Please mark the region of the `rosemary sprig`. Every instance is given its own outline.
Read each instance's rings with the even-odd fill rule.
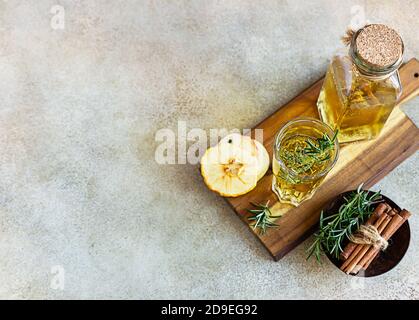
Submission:
[[[254,221],[252,225],[253,230],[254,229],[259,228],[260,234],[265,234],[267,229],[273,227],[277,227],[279,226],[270,220],[274,218],[278,218],[281,216],[274,216],[270,210],[271,209],[267,206],[269,205],[269,200],[265,205],[261,204],[250,203],[258,209],[247,209],[248,212],[252,214],[253,215],[247,219],[250,221]]]
[[[282,148],[280,156],[286,166],[293,169],[298,174],[308,173],[317,164],[321,163],[330,159],[331,155],[330,151],[334,149],[335,140],[337,140],[338,130],[336,130],[333,137],[331,138],[326,134],[314,140],[311,138],[306,139],[303,143],[297,144],[294,150],[292,151],[286,148]]]
[[[348,198],[344,197],[345,203],[339,208],[338,212],[327,217],[324,217],[323,210],[321,213],[319,227],[319,231],[314,235],[315,239],[313,243],[307,250],[308,254],[307,259],[314,255],[319,263],[321,260],[321,255],[326,252],[338,259],[343,250],[341,245],[344,240],[349,238],[352,233],[359,229],[360,225],[369,218],[373,211],[373,205],[380,202],[381,196],[380,191],[373,194],[369,195],[368,191],[362,190],[362,183],[358,188],[356,192],[352,193]]]
[[[338,130],[336,130],[332,139],[328,135],[324,133],[322,137],[318,138],[314,141],[310,138],[307,139],[306,142],[308,145],[308,147],[304,148],[304,154],[315,159],[317,161],[322,162],[330,159],[330,153],[326,151],[334,149],[334,143],[336,139],[338,134]]]

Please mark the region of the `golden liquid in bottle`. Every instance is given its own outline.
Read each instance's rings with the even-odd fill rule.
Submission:
[[[320,115],[323,121],[334,129],[339,129],[338,139],[340,143],[362,140],[371,139],[377,136],[383,127],[396,103],[400,90],[400,86],[393,76],[382,80],[370,80],[358,74],[349,57],[341,57],[339,56],[334,58],[327,72],[323,86],[317,104]]]
[[[308,137],[314,140],[317,135],[313,136],[308,136],[304,134],[299,134],[297,129],[295,133],[291,133],[289,137],[285,139],[281,142],[280,149],[274,152],[272,167],[273,173],[273,190],[278,195],[281,202],[290,203],[296,206],[303,201],[309,199],[323,180],[326,175],[318,176],[329,164],[332,159],[333,151],[328,151],[330,159],[322,162],[310,161],[303,153],[304,148],[308,147],[307,141]],[[279,162],[285,165],[285,169]]]

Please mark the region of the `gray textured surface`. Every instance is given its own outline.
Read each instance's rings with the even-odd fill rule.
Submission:
[[[411,219],[412,237],[410,249],[398,267],[384,276],[360,282],[343,275],[328,262],[321,266],[305,260],[305,243],[277,263],[273,262],[263,248],[233,213],[223,200],[205,189],[195,165],[160,166],[154,161],[155,133],[160,127],[176,129],[178,120],[186,120],[188,128],[249,128],[324,74],[328,59],[339,46],[339,38],[351,21],[353,5],[362,4],[367,19],[396,26],[406,42],[407,56],[419,56],[419,1],[382,2],[378,1],[263,1],[158,1],[9,1],[0,2],[0,298],[326,298],[419,298],[419,281],[417,270],[419,222],[416,216]],[[376,186],[402,206],[418,213],[418,157],[416,153]],[[50,8],[57,3],[65,7],[65,30],[52,30]],[[61,265],[65,271],[65,290],[51,288],[51,267]],[[412,117],[418,119],[419,98],[404,107]]]

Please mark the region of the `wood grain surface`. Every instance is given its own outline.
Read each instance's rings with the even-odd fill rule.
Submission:
[[[236,198],[225,198],[241,219],[249,226],[247,208],[251,208],[250,202],[265,203],[269,200],[271,205],[271,209],[275,215],[282,215],[277,222],[280,227],[269,230],[266,234],[262,235],[250,228],[270,253],[274,259],[278,260],[312,234],[316,229],[321,209],[336,196],[345,191],[357,188],[359,184],[364,183],[365,188],[371,187],[419,148],[419,130],[415,125],[397,106],[392,112],[380,136],[374,140],[341,145],[339,158],[336,165],[328,175],[313,197],[297,207],[279,203],[275,194],[271,191],[272,175],[271,169],[258,183],[257,187],[247,194]],[[310,117],[319,118],[316,104],[323,80],[322,78],[252,129],[263,129],[264,144],[268,151],[272,160],[273,143],[276,132],[285,122],[298,117]],[[400,68],[400,74],[403,90],[400,103],[405,102],[419,94],[419,60],[412,59]]]

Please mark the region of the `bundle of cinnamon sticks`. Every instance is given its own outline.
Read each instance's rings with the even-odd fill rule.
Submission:
[[[376,208],[364,225],[364,227],[373,229],[377,234],[381,241],[386,243],[411,215],[411,213],[404,209],[399,212],[386,203],[380,203]],[[340,258],[343,262],[340,268],[343,271],[348,274],[357,274],[361,269],[366,270],[378,254],[382,248],[376,245],[349,242],[342,252]]]

